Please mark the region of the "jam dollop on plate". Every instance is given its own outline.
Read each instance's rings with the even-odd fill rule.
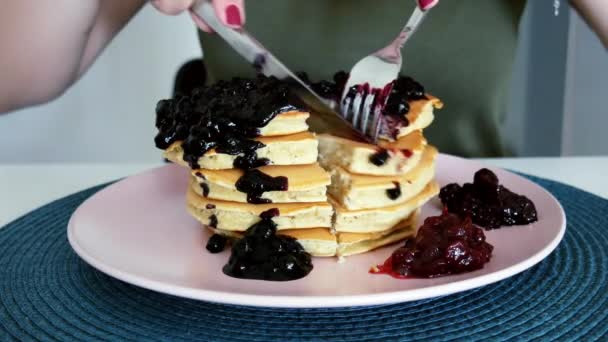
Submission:
[[[418,231],[416,237],[406,240],[403,246],[395,250],[392,254],[383,264],[374,268],[369,272],[388,274],[397,278],[430,278],[462,273],[481,269],[491,258],[493,246],[486,242],[485,235],[482,229],[474,225],[469,217],[463,219],[454,214],[445,212],[440,216],[428,217]]]
[[[514,193],[500,184],[496,175],[486,168],[478,170],[475,174],[473,183],[466,183],[461,186],[455,183],[449,184],[442,188],[439,196],[442,202],[449,212],[457,214],[463,217],[471,217],[474,223],[488,229],[494,229],[502,226],[523,225],[538,221],[537,212],[534,203],[525,196]]]
[[[253,168],[268,164],[268,160],[257,158],[256,150],[265,145],[252,139],[259,135],[259,128],[264,127],[279,113],[296,109],[293,105],[287,84],[273,77],[260,76],[254,79],[235,78],[229,81],[221,81],[212,85],[194,89],[190,95],[159,101],[156,108],[156,125],[158,132],[154,142],[158,148],[165,149],[175,142],[181,141],[184,153],[183,159],[194,169],[198,168],[198,159],[210,149],[215,148],[218,152],[238,156],[233,166],[244,169]]]
[[[313,268],[311,257],[294,238],[276,234],[276,224],[270,219],[271,215],[265,214],[261,221],[248,228],[243,238],[233,243],[230,259],[227,264],[223,267],[223,271],[226,275],[237,278],[279,281],[286,281],[298,279],[308,275]]]

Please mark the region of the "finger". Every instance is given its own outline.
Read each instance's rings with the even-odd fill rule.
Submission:
[[[438,4],[439,0],[418,0],[418,4],[421,10],[425,11],[430,9],[436,5]]]
[[[221,22],[225,25],[232,28],[241,28],[245,22],[244,0],[214,0],[213,3],[216,13]]]
[[[193,0],[153,0],[151,2],[154,7],[161,12],[165,14],[171,15],[175,15],[179,14],[188,9],[192,6]]]
[[[214,32],[201,18],[197,16],[194,12],[191,11],[189,12],[192,19],[195,23],[201,30],[208,33],[212,33]]]

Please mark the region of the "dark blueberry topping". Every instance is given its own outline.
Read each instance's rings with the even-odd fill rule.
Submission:
[[[306,72],[296,72],[296,74],[302,81],[310,86],[313,91],[314,91],[322,97],[328,99],[337,100],[341,95],[345,84],[348,78],[348,74],[344,71],[340,71],[333,75],[333,82],[328,80],[322,80],[318,82],[312,82]]]
[[[327,98],[337,98],[336,95],[338,94],[336,86],[336,84],[326,80],[311,84],[311,86],[312,90],[322,97]]]
[[[260,218],[265,219],[270,219],[272,218],[280,215],[280,210],[277,208],[272,208],[262,212],[259,216]]]
[[[219,253],[223,251],[225,247],[227,242],[227,238],[221,235],[217,234],[213,234],[209,239],[207,243],[206,248],[209,252],[214,253]]]
[[[394,96],[393,97],[389,97],[389,99],[385,106],[384,111],[385,115],[403,116],[409,112],[410,107],[407,99]]]
[[[401,193],[401,188],[399,182],[393,182],[393,183],[395,187],[392,189],[390,189],[386,190],[387,195],[391,200],[395,200],[401,196],[402,192]]]
[[[213,204],[206,204],[206,209],[214,209],[217,207]]]
[[[448,211],[464,217],[470,216],[473,222],[487,229],[499,228],[500,226],[523,225],[537,221],[537,211],[532,201],[525,196],[516,194],[500,184],[496,175],[488,169],[481,169],[474,174],[474,183],[466,183],[462,186],[455,183],[446,185],[441,189],[439,197]]]
[[[378,151],[369,157],[369,161],[373,164],[377,166],[381,166],[385,164],[386,162],[390,157],[388,150],[380,148]]]
[[[200,183],[200,184],[202,191],[204,197],[207,197],[209,193],[210,190],[208,184],[206,183]]]
[[[216,214],[215,216],[214,214],[209,217],[209,222],[210,220],[209,226],[213,228],[217,228],[218,224],[218,220]]]
[[[233,166],[236,168],[247,170],[267,165],[270,163],[270,160],[266,158],[258,158],[257,153],[249,153],[242,156],[238,156],[233,163]]]
[[[263,54],[257,54],[254,59],[254,61],[252,64],[255,70],[259,73],[261,73],[266,63],[266,56]]]
[[[195,176],[204,180],[207,178],[200,172],[196,172],[195,175]]]
[[[338,71],[338,72],[334,74],[333,79],[334,82],[336,87],[337,92],[337,96],[340,96],[348,79],[349,75],[349,74],[344,71]]]
[[[247,194],[247,202],[256,204],[265,203],[270,203],[270,200],[261,198],[262,194],[267,191],[286,191],[288,188],[288,179],[283,176],[273,177],[266,174],[259,170],[248,170],[236,181],[236,189]]]
[[[296,280],[305,276],[313,269],[311,257],[295,239],[287,236],[277,235],[276,224],[269,219],[264,219],[249,228],[243,238],[234,243],[229,261],[223,268],[223,272],[230,277],[278,281]]]
[[[482,229],[474,225],[469,217],[463,219],[454,214],[445,213],[440,216],[428,217],[418,231],[416,237],[406,240],[403,246],[394,251],[390,257],[372,273],[386,273],[398,278],[409,277],[418,277],[429,278],[461,273],[481,269],[491,258],[493,246],[485,241],[485,235]]]
[[[356,85],[351,87],[346,94],[345,102],[340,104],[344,106],[347,99],[351,99],[349,106],[352,106],[354,97],[359,93],[372,93],[376,95],[371,108],[376,108],[382,112],[380,134],[391,136],[395,139],[400,129],[409,125],[409,121],[406,116],[410,109],[409,103],[412,101],[426,98],[424,87],[410,77],[400,75],[395,81],[387,85],[382,89],[376,88],[370,89],[370,87],[365,85]],[[340,99],[349,76],[345,71],[339,71],[333,77],[333,82],[324,80],[314,83],[310,81],[305,73],[298,73],[322,97],[332,100],[336,100]],[[345,108],[344,111],[349,112],[351,108]]]
[[[400,76],[393,82],[393,86],[383,111],[383,124],[381,128],[381,134],[387,135],[396,138],[400,128],[409,126],[409,121],[405,116],[410,110],[409,102],[421,99],[426,99],[425,88],[410,77],[404,76]]]
[[[393,89],[391,93],[391,97],[393,95],[410,100],[426,99],[425,90],[423,86],[417,82],[413,78],[406,76],[399,76],[395,81],[393,85]]]
[[[305,83],[307,84],[311,84],[310,78],[306,72],[295,72],[296,76]]]
[[[210,149],[215,148],[221,153],[243,156],[245,160],[235,161],[235,166],[250,167],[258,159],[254,151],[265,145],[252,139],[259,135],[259,128],[264,127],[279,113],[295,109],[291,104],[288,85],[272,77],[259,76],[254,79],[246,79],[236,78],[230,81],[221,81],[211,86],[197,88],[188,96],[178,96],[174,99],[158,101],[156,112],[156,125],[158,133],[154,140],[158,148],[165,149],[175,142],[181,141],[184,154],[183,159],[194,169],[199,168],[198,159]]]

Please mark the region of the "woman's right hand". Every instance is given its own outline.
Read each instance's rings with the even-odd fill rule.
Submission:
[[[241,28],[245,21],[244,0],[211,0],[217,16],[224,25],[233,28]],[[154,7],[164,14],[172,15],[176,15],[190,9],[194,2],[193,0],[152,0],[151,2]],[[189,12],[193,20],[201,30],[209,33],[214,32],[206,23],[193,13]]]

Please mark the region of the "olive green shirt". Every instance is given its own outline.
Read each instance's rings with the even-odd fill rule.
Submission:
[[[430,143],[437,146],[442,152],[467,156],[498,156],[508,154],[502,141],[499,128],[505,108],[517,40],[518,23],[525,4],[525,0],[443,0],[429,14],[418,31],[405,46],[402,73],[413,77],[426,87],[426,91],[442,99],[445,108],[436,112],[436,120],[424,131]],[[385,46],[396,37],[412,11],[415,1],[410,0],[246,0],[246,29],[292,70],[307,72],[311,80],[330,79],[337,70],[348,70],[361,58]],[[253,76],[255,71],[218,36],[201,34],[200,38],[204,51],[204,58],[210,80],[226,79],[236,76]]]

